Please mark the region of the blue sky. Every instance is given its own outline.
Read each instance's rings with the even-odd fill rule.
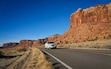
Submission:
[[[70,15],[74,12],[79,8],[85,9],[86,8],[90,8],[88,7],[94,6],[98,4],[107,4],[111,2],[111,0],[0,0],[0,47],[3,43],[8,42],[18,42],[25,39],[34,40],[47,37],[56,34],[62,34],[67,30],[69,29],[70,23]]]

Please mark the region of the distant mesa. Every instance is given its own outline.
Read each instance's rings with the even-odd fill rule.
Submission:
[[[91,41],[100,40],[107,39],[111,39],[111,3],[109,4],[104,4],[96,5],[96,6],[85,9],[84,10],[80,8],[75,12],[71,14],[70,19],[70,27],[65,33],[61,35],[57,34],[52,36],[47,37],[47,38],[36,40],[21,40],[19,44],[16,45],[23,46],[35,46],[42,45],[47,41],[53,41],[58,44],[64,44],[75,43],[80,42]],[[7,44],[4,44],[4,47],[6,47]],[[13,44],[10,44],[9,45],[9,46],[12,45],[13,47]]]
[[[11,42],[9,43],[5,43],[4,42],[3,47],[14,47],[18,45],[20,43],[15,42]]]
[[[35,40],[20,40],[20,42],[19,43],[11,42],[9,43],[5,43],[4,42],[3,47],[8,47],[21,46],[25,47],[34,46],[40,46],[46,44],[44,43],[48,41],[52,41],[56,42],[57,41],[57,37],[58,38],[62,35],[56,34],[55,35],[47,37],[47,38]]]

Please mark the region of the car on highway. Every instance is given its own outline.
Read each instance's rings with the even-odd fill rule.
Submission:
[[[53,42],[46,42],[45,44],[45,48],[48,49],[56,49],[56,44]]]

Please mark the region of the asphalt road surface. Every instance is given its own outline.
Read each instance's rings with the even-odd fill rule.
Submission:
[[[63,64],[66,68],[67,69],[111,69],[111,50],[95,50],[81,49],[65,49],[60,48],[56,49],[39,49],[43,51],[44,51],[54,57],[56,57],[54,59],[61,60],[58,62],[63,63],[62,66]]]

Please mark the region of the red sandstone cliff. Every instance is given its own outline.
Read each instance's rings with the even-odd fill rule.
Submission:
[[[104,5],[97,5],[93,7],[89,8],[83,10],[79,8],[78,10],[71,15],[70,20],[70,29],[63,34],[59,39],[59,41],[58,39],[59,43],[72,43],[76,42],[91,41],[105,39],[111,38],[111,2],[110,4]]]
[[[32,47],[33,46],[39,46],[45,44],[45,43],[47,40],[47,38],[43,38],[45,39],[40,39],[33,41]]]
[[[50,36],[48,37],[48,41],[50,41],[57,42],[58,40],[61,36],[62,35],[56,34],[52,36]]]
[[[20,40],[18,47],[19,46],[32,46],[34,40]]]
[[[55,35],[47,37],[47,38],[35,40],[21,40],[18,46],[38,46],[46,44],[44,43],[48,41],[52,41],[56,42],[58,40],[56,39],[60,37],[60,35],[56,34]]]
[[[55,34],[55,35],[50,36],[46,38],[35,40],[20,40],[20,42],[18,43],[5,43],[4,42],[3,47],[8,47],[21,46],[27,47],[31,46],[29,47],[34,46],[40,46],[45,44],[45,42],[50,41],[56,42],[57,40],[60,36],[59,34]]]
[[[62,35],[56,34],[51,36],[50,36],[46,38],[37,40],[34,41],[32,46],[38,46],[43,45],[48,41],[58,42],[57,41],[57,39]]]

